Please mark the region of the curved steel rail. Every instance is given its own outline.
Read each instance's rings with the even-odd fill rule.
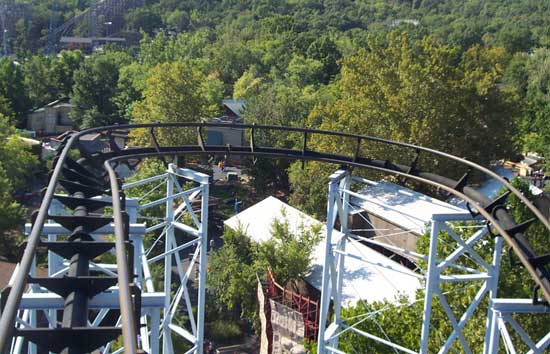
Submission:
[[[19,304],[27,282],[27,275],[31,267],[39,242],[44,223],[48,216],[48,211],[64,164],[72,147],[80,137],[88,133],[88,131],[82,131],[71,136],[59,156],[51,175],[48,186],[36,218],[34,222],[23,254],[9,294],[4,306],[4,310],[0,319],[0,352],[4,353],[9,349],[10,341],[13,336],[15,319]],[[116,225],[116,258],[119,269],[117,273],[120,290],[119,297],[122,319],[123,341],[125,348],[136,348],[133,352],[128,350],[129,353],[137,353],[137,347],[136,326],[127,324],[134,324],[132,312],[132,300],[130,294],[126,257],[124,253],[124,238],[119,208],[115,221]],[[118,195],[118,189],[113,187],[113,197]]]
[[[89,129],[72,135],[60,156],[55,167],[37,217],[34,224],[11,291],[6,303],[6,309],[0,321],[0,348],[5,348],[11,336],[16,312],[26,283],[26,277],[39,241],[40,235],[62,166],[70,149],[81,136],[91,133],[108,133],[114,130],[146,128],[198,128],[197,136],[199,141],[198,145],[138,147],[104,153],[98,153],[95,157],[103,160],[105,169],[108,171],[112,186],[115,224],[121,225],[120,202],[118,195],[118,186],[112,164],[123,160],[168,155],[227,154],[258,156],[327,162],[372,169],[392,174],[397,174],[444,190],[464,200],[476,209],[478,214],[488,221],[512,248],[524,266],[540,288],[545,299],[550,302],[550,275],[546,267],[547,263],[540,261],[548,257],[539,257],[531,247],[524,234],[527,223],[518,225],[509,213],[502,205],[503,199],[496,203],[464,184],[465,179],[460,181],[421,170],[415,164],[407,165],[393,163],[387,160],[378,160],[359,155],[359,148],[362,142],[374,142],[405,149],[418,153],[427,153],[456,162],[497,180],[528,207],[536,218],[550,231],[550,223],[526,197],[506,180],[490,170],[467,160],[436,150],[379,138],[336,132],[300,128],[260,125],[232,125],[213,123],[153,123],[149,124],[121,125]],[[202,136],[202,127],[229,127],[250,130],[250,146],[228,146],[206,145]],[[307,149],[307,137],[313,135],[320,135],[353,139],[357,143],[354,155],[345,155]],[[303,134],[304,142],[302,149],[284,149],[273,147],[255,145],[255,134],[259,131],[276,131]],[[131,308],[131,301],[127,280],[120,277],[128,273],[119,269],[119,286],[122,290],[120,296],[124,344],[128,349],[135,348],[135,326],[133,317],[126,311],[122,311],[122,307]],[[117,262],[119,266],[125,263],[119,242],[123,242],[123,231],[121,226],[114,229],[117,242]]]

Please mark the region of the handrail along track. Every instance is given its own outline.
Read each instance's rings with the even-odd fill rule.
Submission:
[[[137,353],[136,326],[131,297],[129,272],[124,247],[125,240],[121,202],[117,177],[112,165],[125,160],[176,155],[202,155],[229,154],[260,157],[285,158],[299,160],[311,160],[371,169],[412,179],[443,190],[462,199],[475,209],[511,247],[523,265],[532,277],[546,302],[550,302],[550,254],[538,255],[528,242],[525,232],[531,222],[526,222],[518,225],[508,211],[503,207],[506,197],[490,200],[467,185],[466,176],[459,181],[433,173],[421,170],[416,164],[406,165],[360,155],[359,145],[364,142],[379,143],[389,147],[404,149],[419,154],[428,154],[458,163],[468,169],[477,171],[488,177],[496,179],[507,189],[508,193],[514,195],[529,208],[536,220],[542,224],[550,231],[550,223],[534,205],[505,179],[488,169],[472,162],[443,152],[410,144],[361,135],[302,128],[264,125],[229,125],[221,123],[153,123],[147,124],[119,125],[89,129],[73,134],[67,141],[56,162],[45,194],[31,232],[9,295],[6,300],[0,323],[0,349],[4,351],[9,350],[9,344],[14,332],[15,318],[23,292],[27,283],[27,276],[40,241],[40,235],[64,165],[67,161],[69,152],[83,135],[94,133],[101,133],[110,138],[113,130],[149,128],[154,142],[153,147],[132,147],[96,153],[86,158],[95,160],[96,166],[101,162],[109,177],[111,188],[113,212],[115,221],[116,256],[118,267],[118,280],[123,340],[126,353]],[[202,134],[202,129],[212,127],[229,127],[250,131],[250,146],[225,146],[205,144]],[[323,135],[328,137],[349,139],[356,141],[356,150],[350,155],[337,154],[330,152],[307,149],[307,139],[314,135]],[[174,129],[174,128],[197,129],[198,145],[159,146],[154,138],[154,129]],[[268,146],[256,146],[258,132],[270,132],[295,133],[303,135],[303,149],[287,149]],[[534,294],[534,302],[538,298]]]

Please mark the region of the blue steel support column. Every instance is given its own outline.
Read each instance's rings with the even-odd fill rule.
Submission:
[[[345,257],[346,241],[348,230],[349,204],[349,193],[346,192],[350,190],[351,182],[351,174],[349,170],[336,172],[340,174],[338,177],[340,188],[340,193],[336,195],[342,201],[341,206],[341,211],[339,208],[338,212],[341,212],[339,219],[341,225],[340,230],[343,234],[342,238],[338,243],[337,247],[340,252],[337,257],[338,261],[337,266],[336,288],[332,292],[334,295],[334,316],[333,323],[339,327],[341,323],[341,297],[343,285],[343,280],[345,272]],[[335,349],[338,349],[338,335],[329,341],[330,346]]]
[[[438,236],[440,228],[439,221],[432,219],[431,224],[430,242],[428,260],[427,276],[426,280],[425,299],[423,313],[423,317],[421,335],[420,354],[428,354],[428,344],[430,328],[431,315],[433,296],[439,285],[439,270],[437,266],[437,252]]]
[[[204,327],[205,311],[205,293],[206,283],[207,261],[208,233],[208,214],[209,184],[209,180],[208,176],[204,176],[201,182],[201,213],[200,236],[200,262],[198,298],[197,321],[197,347],[196,354],[203,354]]]
[[[29,317],[29,322],[32,327],[35,328],[37,327],[37,310],[32,309],[34,310],[30,310]],[[29,342],[28,345],[28,354],[37,354],[37,347],[35,343]],[[36,276],[36,255],[33,260],[31,268],[30,275],[34,277]],[[39,292],[40,288],[37,284],[31,284],[30,286],[32,294],[33,293]]]
[[[496,350],[498,349],[498,337],[499,339],[497,320],[498,317],[493,310],[491,305],[493,299],[497,298],[497,293],[499,277],[501,258],[503,241],[502,237],[495,237],[495,248],[493,254],[493,258],[491,274],[491,278],[487,280],[489,289],[489,305],[486,324],[486,332],[484,344],[484,354],[496,354]],[[496,347],[494,344],[496,340]]]
[[[48,250],[48,275],[51,277],[60,270],[62,269],[63,265],[63,259],[52,251]],[[63,207],[57,203],[57,200],[53,200],[50,206],[49,211],[49,215],[60,215],[63,210]],[[49,318],[53,321],[57,322],[57,310],[48,310]],[[57,234],[48,234],[48,241],[57,241]],[[56,323],[50,324],[49,328],[56,328]],[[49,354],[54,354],[53,352],[49,352]]]
[[[174,234],[174,227],[172,223],[174,220],[174,214],[173,201],[172,197],[174,188],[174,183],[172,178],[168,177],[167,180],[167,190],[166,194],[167,198],[166,205],[166,224],[167,222],[165,237],[165,254],[166,252],[164,268],[164,283],[165,301],[163,319],[163,326],[162,330],[163,336],[163,354],[173,354],[173,348],[171,336],[171,329],[168,327],[171,322],[170,314],[171,296],[171,280],[172,256],[169,252],[171,249],[171,245]]]
[[[141,263],[142,240],[143,234],[130,233],[129,236],[133,250],[133,267],[132,271],[135,278],[131,279],[131,282],[135,283],[142,289],[141,292],[144,293],[145,286],[142,284],[143,278],[143,273]],[[137,224],[138,208],[139,203],[138,199],[132,198],[126,198],[126,210],[128,214],[130,224]],[[147,334],[147,326],[140,326],[140,332],[141,348],[149,348],[149,338]],[[140,314],[135,315],[140,318],[140,324],[147,324],[147,314]]]
[[[328,320],[328,311],[331,298],[331,274],[330,269],[333,262],[332,241],[332,235],[337,209],[335,211],[336,203],[336,198],[339,198],[338,188],[342,173],[346,171],[337,171],[330,176],[327,206],[326,236],[325,241],[325,259],[323,267],[322,281],[321,298],[319,321],[318,344],[317,354],[323,354],[326,352],[325,347],[326,346],[325,339],[326,324]]]

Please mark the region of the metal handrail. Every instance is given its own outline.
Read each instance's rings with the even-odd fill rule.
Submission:
[[[269,131],[298,132],[309,136],[313,134],[357,139],[359,145],[363,141],[376,142],[432,154],[460,163],[497,180],[526,205],[546,228],[550,231],[550,223],[534,205],[519,191],[506,180],[487,168],[453,155],[432,149],[385,139],[360,135],[303,128],[264,125],[209,123],[181,123],[154,123],[119,125],[88,129],[73,135],[63,150],[55,167],[37,218],[33,227],[11,292],[6,303],[6,309],[0,320],[0,348],[5,348],[12,332],[15,315],[26,282],[26,278],[37,246],[42,228],[61,168],[69,150],[76,139],[85,134],[106,132],[123,129],[156,128],[190,128],[227,127],[251,130],[251,139],[253,143],[255,131]],[[536,255],[533,250],[524,246],[529,243],[521,233],[511,235],[507,232],[517,224],[504,208],[495,209],[493,215],[485,209],[491,201],[470,187],[466,186],[460,190],[455,189],[457,182],[453,179],[412,168],[406,165],[394,164],[386,160],[375,160],[364,157],[353,157],[326,152],[310,150],[305,151],[305,138],[303,150],[256,146],[244,147],[231,147],[230,154],[289,158],[299,160],[311,160],[344,164],[351,166],[362,167],[399,175],[442,189],[464,200],[476,209],[512,247],[523,264],[540,287],[545,298],[550,301],[550,283],[539,270],[531,265],[530,259]],[[206,145],[193,145],[138,148],[130,148],[117,152],[118,156],[109,153],[105,154],[105,167],[109,173],[112,186],[117,186],[116,177],[109,164],[127,159],[172,155],[224,153],[228,151],[226,146]],[[131,296],[120,292],[121,302],[122,325],[128,329],[123,335],[126,344],[127,337],[135,330],[134,318],[130,315],[130,311],[122,311],[122,305],[131,304]],[[121,211],[119,198],[114,198],[119,189],[113,187],[113,205],[115,216],[115,223],[121,226],[114,229],[117,242],[117,261],[120,266],[126,260],[119,260],[119,238],[123,237],[121,222],[116,220]]]
[[[85,134],[118,130],[146,128],[156,127],[155,128],[201,127],[205,128],[212,127],[228,127],[241,129],[260,130],[274,130],[290,132],[296,132],[359,139],[363,141],[377,142],[390,145],[407,148],[412,150],[425,152],[449,159],[450,160],[461,163],[497,180],[523,202],[544,225],[550,232],[550,223],[538,209],[518,190],[507,180],[491,170],[466,159],[433,149],[406,143],[375,137],[356,134],[306,128],[290,127],[271,125],[239,124],[209,123],[195,122],[176,122],[172,123],[152,123],[132,124],[118,125],[95,128],[80,132]]]
[[[522,233],[510,235],[508,231],[517,225],[514,220],[508,212],[502,208],[494,209],[494,216],[483,208],[492,202],[487,198],[472,188],[465,186],[462,194],[455,189],[458,182],[450,178],[427,172],[416,171],[412,173],[411,166],[393,164],[386,160],[374,160],[320,152],[311,150],[306,155],[304,149],[300,150],[259,147],[231,147],[229,151],[225,146],[204,145],[204,141],[199,145],[189,145],[185,146],[145,148],[132,148],[122,151],[121,155],[128,155],[132,158],[176,154],[206,154],[225,153],[261,156],[281,157],[305,160],[313,160],[345,164],[352,166],[372,168],[389,173],[396,173],[442,189],[464,200],[471,205],[487,220],[492,223],[495,229],[512,247],[525,267],[541,288],[545,298],[550,301],[550,283],[544,274],[531,265],[530,260],[537,255],[530,247],[524,247],[529,243]],[[276,130],[290,132],[301,132],[305,134],[320,134],[379,142],[434,154],[466,165],[500,181],[508,190],[522,201],[545,227],[550,231],[550,225],[547,219],[530,202],[527,198],[506,180],[490,170],[467,160],[431,149],[405,143],[401,143],[379,138],[336,132],[290,127],[250,125],[232,125],[216,123],[163,123],[159,124],[146,124],[119,126],[117,128],[134,129],[138,128],[163,127],[227,127],[253,130],[251,140],[254,141],[253,132],[260,130]],[[126,157],[112,159],[118,161]]]
[[[76,140],[82,136],[90,133],[90,130],[85,130],[71,135],[60,155],[54,168],[38,213],[33,225],[23,254],[7,299],[6,300],[0,321],[0,351],[5,352],[9,350],[11,337],[13,338],[15,318],[23,292],[27,283],[27,274],[29,273],[40,239],[40,235],[42,231],[44,223],[48,215],[48,210],[54,195],[57,183],[61,174],[61,170],[70,150],[73,146]],[[129,286],[127,279],[128,275],[127,271],[123,273],[119,269],[119,298],[120,300],[124,345],[130,348],[136,348],[134,351],[126,351],[133,354],[137,353],[137,345],[136,329],[134,317],[130,315],[132,311],[132,303]],[[123,235],[120,232],[116,237],[116,257],[118,266],[127,269],[126,258],[123,252],[124,248],[121,244],[124,245]],[[115,229],[123,224],[119,221],[117,224],[115,218]],[[124,275],[126,275],[126,282],[122,284],[121,279],[124,281]],[[118,193],[115,187],[112,193]]]
[[[122,209],[120,203],[121,199],[120,197],[118,180],[114,170],[108,161],[105,161],[104,166],[108,173],[110,181],[111,187],[113,211],[115,240],[115,248],[117,264],[117,275],[119,286],[119,299],[121,315],[123,342],[125,353],[137,353],[138,349],[137,344],[137,329],[131,295],[130,284],[129,269],[125,252],[125,234],[123,228],[124,221],[122,215]]]

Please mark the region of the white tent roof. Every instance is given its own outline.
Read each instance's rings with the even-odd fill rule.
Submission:
[[[417,289],[421,287],[420,281],[414,275],[412,271],[368,247],[355,241],[347,241],[346,251],[349,255],[345,261],[345,272],[342,295],[342,303],[352,305],[361,299],[369,302],[386,300],[393,301],[400,294],[413,300]],[[251,239],[257,242],[263,242],[271,237],[271,225],[274,220],[283,218],[287,221],[292,232],[296,232],[305,226],[320,225],[319,221],[273,197],[269,197],[223,222],[230,228],[235,229],[242,227]],[[312,270],[306,279],[311,285],[320,290],[324,260],[326,227],[322,229],[323,239],[315,249],[313,253]],[[333,243],[344,235],[338,231],[333,230]],[[357,256],[366,259],[369,263],[356,259]]]
[[[433,215],[438,214],[451,214],[464,215],[465,209],[447,203],[393,183],[385,181],[374,182],[369,180],[367,185],[357,193],[363,196],[362,198],[356,197],[351,197],[351,203],[354,207],[355,211],[364,210],[381,218],[399,227],[404,230],[412,231],[418,234],[423,234]]]

